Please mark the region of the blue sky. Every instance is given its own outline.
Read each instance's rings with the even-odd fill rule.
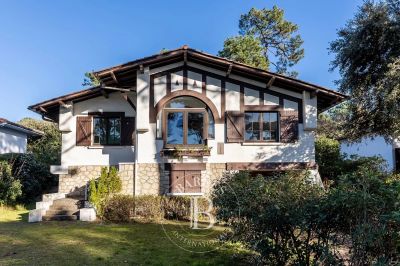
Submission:
[[[193,48],[215,54],[222,48],[224,38],[238,34],[238,18],[252,7],[269,8],[275,4],[284,9],[287,19],[299,25],[299,31],[304,41],[305,57],[295,68],[299,73],[299,78],[317,84],[335,89],[333,81],[338,78],[338,74],[327,71],[333,56],[328,54],[329,42],[336,38],[336,32],[354,13],[362,0],[310,0],[300,1],[292,0],[270,1],[217,0],[187,1],[98,1],[90,0],[46,1],[0,0],[0,89],[1,93],[0,116],[15,121],[27,116],[39,117],[26,109],[29,105],[81,89],[85,72],[105,68],[159,52],[162,48],[173,49],[186,44]]]

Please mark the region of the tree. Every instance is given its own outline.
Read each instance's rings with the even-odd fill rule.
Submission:
[[[349,110],[345,123],[346,137],[351,140],[357,140],[365,136],[373,137],[381,135],[388,141],[393,137],[400,137],[400,14],[400,6],[398,1],[389,0],[375,3],[371,1],[366,1],[352,19],[343,28],[338,31],[338,38],[330,44],[330,51],[336,54],[332,64],[332,70],[338,69],[342,77],[337,83],[341,92],[349,94],[350,98],[348,102]]]
[[[284,11],[276,6],[271,9],[264,8],[260,10],[253,8],[246,14],[242,15],[239,21],[239,32],[240,36],[229,38],[225,41],[223,50],[218,54],[233,60],[242,60],[238,62],[246,63],[250,62],[257,67],[265,69],[269,69],[269,65],[273,65],[277,73],[286,74],[292,76],[296,76],[297,72],[290,72],[288,68],[292,67],[304,57],[304,50],[302,47],[303,41],[299,35],[295,35],[298,29],[297,25],[284,19]],[[253,59],[263,57],[265,58],[262,61]],[[244,54],[247,57],[243,58]]]
[[[38,161],[47,165],[52,165],[60,163],[61,150],[61,135],[56,123],[38,120],[31,118],[24,118],[18,122],[21,125],[25,126],[29,128],[35,129],[43,132],[45,134],[43,136],[37,139],[30,140],[28,144],[28,151],[33,153]]]
[[[255,67],[263,69],[269,69],[269,63],[268,58],[264,57],[263,53],[263,49],[261,45],[260,41],[252,36],[236,36],[228,38],[224,41],[224,48],[219,52],[219,56],[227,58],[231,60],[239,62]]]
[[[99,86],[100,84],[100,82],[98,78],[91,72],[87,72],[83,75],[85,75],[84,82],[83,80],[82,86],[87,86],[92,87]]]

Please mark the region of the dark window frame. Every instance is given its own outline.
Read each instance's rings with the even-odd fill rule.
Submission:
[[[244,121],[244,127],[243,138],[245,143],[273,143],[280,142],[280,112],[278,111],[259,111],[253,110],[255,111],[245,111],[244,114],[245,114]],[[260,136],[258,140],[247,140],[246,137],[246,113],[258,113],[259,115],[259,126]],[[272,114],[276,114],[277,118],[276,133],[276,139],[266,140],[263,139],[264,123],[263,118],[263,114],[267,114],[266,113]],[[269,131],[271,131],[271,123],[270,126]]]
[[[206,145],[208,136],[208,114],[206,108],[163,108],[162,125],[162,135],[165,148],[188,148],[203,147]],[[167,118],[169,113],[175,113],[178,112],[183,112],[183,144],[168,144],[167,141],[168,127]],[[188,130],[188,113],[203,113],[203,128],[202,137],[204,141],[204,144],[187,144]]]
[[[123,146],[122,143],[122,118],[124,117],[113,114],[103,114],[99,115],[93,115],[92,118],[92,142],[92,146]],[[106,143],[104,144],[98,143],[94,143],[95,133],[95,119],[103,119],[107,120],[106,127]],[[109,120],[112,119],[119,119],[120,121],[119,125],[120,129],[120,133],[119,144],[114,143],[110,144],[108,143],[110,131],[110,125]]]

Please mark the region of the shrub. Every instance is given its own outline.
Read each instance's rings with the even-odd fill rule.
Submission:
[[[21,185],[20,181],[15,179],[12,175],[11,166],[6,162],[0,162],[0,205],[14,205],[17,201],[18,197],[22,195]]]
[[[28,204],[35,201],[38,197],[50,190],[53,187],[57,185],[57,176],[50,173],[48,165],[45,164],[38,161],[34,155],[30,154],[6,154],[0,156],[0,161],[4,161],[11,165],[12,171],[12,175],[18,180],[19,180],[22,186],[22,195],[18,199],[18,203]]]
[[[150,195],[136,196],[137,197],[119,195],[115,195],[108,200],[104,207],[103,218],[105,220],[115,222],[128,222],[133,218],[143,221],[158,221],[162,219],[189,220],[190,218],[190,205],[191,197],[171,197]],[[198,205],[199,211],[207,211],[209,206],[209,201],[203,198],[198,198]],[[199,217],[200,219],[206,217]]]
[[[103,213],[104,220],[114,222],[129,222],[134,215],[134,208],[135,202],[134,197],[130,196],[122,195],[116,195],[109,199],[104,208],[104,215]]]
[[[137,218],[146,221],[157,221],[161,220],[164,216],[164,214],[161,206],[162,198],[161,196],[149,195],[145,195],[141,196],[136,196],[135,199],[135,218]]]
[[[114,167],[107,168],[106,166],[101,169],[101,174],[99,178],[90,180],[89,185],[89,202],[96,208],[97,214],[101,217],[103,217],[103,213],[105,205],[112,195],[121,191],[122,187],[122,182],[118,174],[118,170]]]
[[[289,264],[302,265],[308,265],[319,262],[324,258],[334,258],[327,248],[329,236],[329,231],[326,226],[322,226],[325,222],[324,217],[320,211],[321,207],[320,202],[325,196],[325,192],[319,187],[308,183],[309,177],[307,173],[298,174],[294,173],[277,176],[267,179],[260,175],[252,177],[246,172],[240,172],[233,175],[227,175],[215,185],[213,195],[213,202],[217,210],[217,218],[229,224],[233,231],[233,238],[244,243],[248,247],[258,252],[262,263],[274,265],[285,265]]]
[[[349,255],[351,263],[355,265],[371,265],[375,263],[381,263],[386,265],[398,252],[400,241],[400,216],[399,210],[400,188],[400,180],[395,176],[384,177],[383,174],[373,167],[363,167],[357,171],[341,176],[339,181],[337,187],[331,189],[327,199],[327,211],[330,215],[330,222],[335,225],[336,231],[341,234],[347,235],[351,242]]]
[[[339,178],[339,176],[357,171],[359,169],[367,167],[383,173],[386,171],[386,165],[385,160],[381,157],[377,156],[367,157],[363,157],[355,155],[349,156],[340,153],[340,145],[339,141],[329,138],[325,136],[319,136],[315,143],[316,157],[316,161],[319,166],[319,172],[322,178],[326,180],[327,179],[332,181],[336,184]]]
[[[318,264],[329,265],[347,262],[352,265],[388,264],[398,253],[400,241],[400,214],[399,210],[400,188],[400,182],[396,176],[387,177],[373,166],[360,168],[339,178],[336,186],[325,191],[320,188],[307,183],[307,175],[298,173],[292,173],[267,179],[261,176],[253,177],[244,172],[226,176],[214,186],[213,201],[217,211],[217,218],[228,223],[233,231],[233,240],[240,241],[259,254],[261,263],[275,265],[285,265],[289,264],[302,265]],[[338,251],[340,249],[347,248],[348,258]]]

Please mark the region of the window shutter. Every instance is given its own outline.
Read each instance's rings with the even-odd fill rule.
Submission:
[[[91,145],[92,125],[92,120],[91,116],[79,116],[78,118],[77,116],[76,131],[76,146],[89,146]]]
[[[298,112],[296,111],[282,111],[280,114],[280,123],[281,139],[280,137],[281,142],[285,143],[289,143],[294,142],[298,139]]]
[[[134,141],[135,135],[134,136],[135,128],[135,117],[123,117],[121,121],[121,132],[122,130],[121,137],[121,144],[123,145],[130,146],[134,145]]]
[[[226,114],[226,127],[227,141],[228,143],[232,143],[243,142],[244,138],[244,113],[239,112],[235,111],[227,111]]]

